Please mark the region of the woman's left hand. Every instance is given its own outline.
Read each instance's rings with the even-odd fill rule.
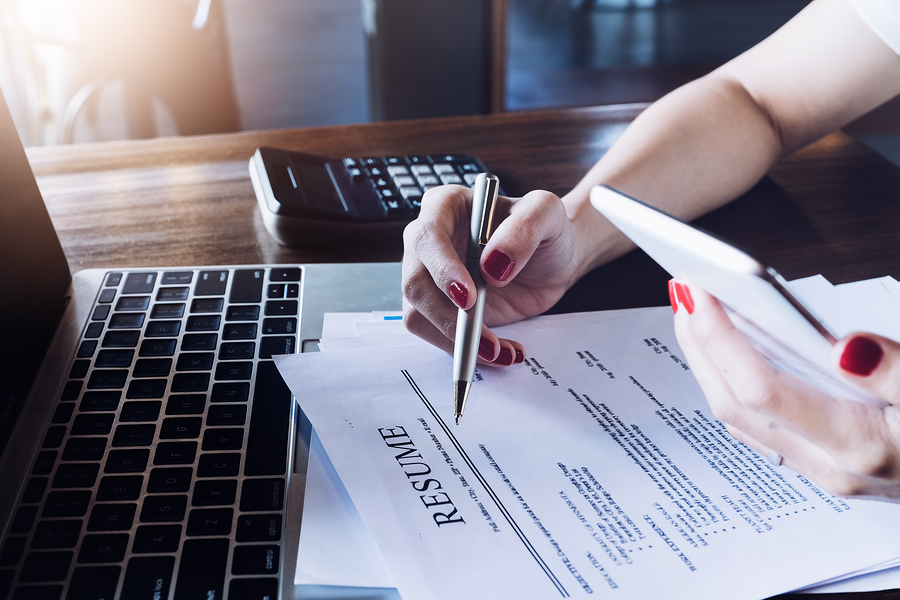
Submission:
[[[886,402],[887,406],[879,407],[852,400],[834,398],[772,366],[734,326],[717,301],[698,286],[672,281],[670,285],[678,341],[715,415],[724,422],[732,435],[764,456],[780,455],[785,465],[817,482],[836,495],[900,501],[900,343],[867,333],[850,334],[833,348],[836,369],[849,380]]]

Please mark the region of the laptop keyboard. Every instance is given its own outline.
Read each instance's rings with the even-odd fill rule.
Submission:
[[[0,594],[18,600],[143,598],[154,599],[278,598],[292,396],[275,369],[272,355],[297,352],[301,268],[254,268],[108,273],[83,336],[0,554]]]

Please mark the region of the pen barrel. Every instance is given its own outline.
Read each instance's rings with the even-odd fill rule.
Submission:
[[[468,310],[458,310],[455,338],[455,346],[453,370],[453,381],[463,380],[469,382],[473,379],[480,341],[486,295],[486,285],[480,270],[480,260],[473,257],[466,262],[466,267],[476,286],[476,297],[475,304]]]

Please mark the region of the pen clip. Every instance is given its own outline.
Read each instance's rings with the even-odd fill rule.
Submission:
[[[484,247],[487,243],[491,233],[495,206],[499,188],[499,179],[492,174],[482,173],[477,178],[474,186],[473,211],[473,226],[477,225],[477,230],[472,232],[477,246]]]

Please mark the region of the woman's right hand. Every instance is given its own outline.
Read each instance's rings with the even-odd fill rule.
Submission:
[[[495,229],[482,255],[480,268],[488,287],[479,356],[480,363],[505,366],[525,360],[524,348],[518,342],[498,338],[489,328],[540,314],[552,306],[582,273],[577,272],[575,234],[564,205],[556,195],[543,191],[534,191],[518,199],[498,198],[494,216]],[[449,185],[429,190],[424,196],[419,217],[405,228],[402,284],[404,319],[408,330],[438,347],[452,353],[458,308],[467,309],[474,305],[476,296],[475,285],[464,265],[470,221],[472,190],[461,186]]]

